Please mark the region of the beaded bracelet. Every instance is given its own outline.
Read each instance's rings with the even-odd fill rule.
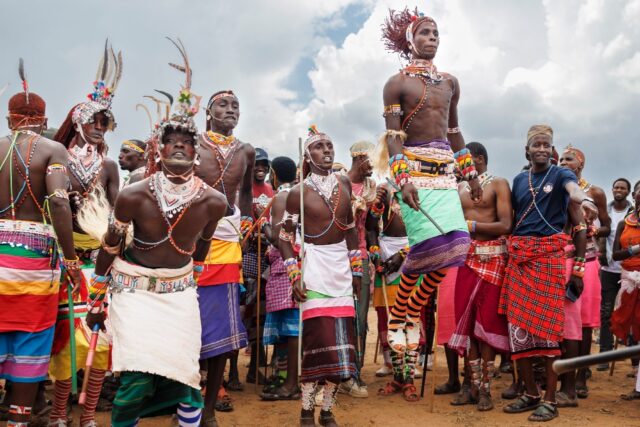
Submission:
[[[384,204],[380,203],[378,204],[373,204],[371,207],[369,213],[370,211],[371,216],[377,219],[381,218],[384,212]]]
[[[469,181],[478,177],[477,171],[475,167],[471,153],[468,148],[465,148],[453,154],[458,167],[463,180]]]
[[[404,257],[405,259],[410,250],[410,247],[407,245],[398,252],[404,260]]]
[[[288,275],[290,283],[292,286],[300,279],[301,275],[297,259],[293,258],[288,258],[283,261],[286,268]]]
[[[371,245],[368,250],[370,257],[374,262],[380,258],[380,247],[376,245]]]
[[[253,224],[253,218],[250,216],[242,216],[241,219],[240,224],[240,228],[241,232],[243,235],[247,233],[251,228]]]
[[[477,222],[476,221],[468,220],[466,221],[468,228],[468,229],[470,233],[474,233],[476,229]]]
[[[384,106],[384,108],[383,117],[394,116],[398,116],[398,117],[403,115],[403,112],[400,104],[390,104],[392,105],[388,105]]]
[[[347,253],[349,258],[353,277],[362,277],[364,272],[363,267],[363,261],[362,254],[361,250],[357,249],[358,250],[352,250]]]
[[[574,234],[576,234],[580,232],[588,229],[588,228],[586,223],[580,223],[572,228]]]
[[[586,268],[586,259],[583,257],[575,257],[574,260],[574,264],[572,270],[572,275],[580,278],[584,277]]]
[[[92,273],[88,291],[87,303],[91,313],[99,313],[103,311],[104,306],[103,302],[106,296],[106,293],[111,280],[111,275],[102,276]]]
[[[409,182],[411,177],[409,173],[411,169],[409,165],[409,161],[406,155],[402,154],[396,154],[398,155],[391,156],[389,160],[389,165],[391,170],[391,174],[394,178],[396,183],[401,189],[403,185]]]
[[[285,227],[281,227],[279,234],[279,239],[284,241],[287,242],[292,242],[293,240],[293,232],[288,232],[283,228]]]
[[[193,279],[197,284],[200,277],[204,270],[204,262],[198,261],[194,261],[193,264]]]
[[[69,271],[79,271],[83,265],[83,263],[77,255],[75,259],[71,259],[63,258],[62,260],[62,264],[65,269]]]

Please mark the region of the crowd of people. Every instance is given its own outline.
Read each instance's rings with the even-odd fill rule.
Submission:
[[[380,396],[400,395],[407,403],[421,400],[415,382],[428,362],[435,333],[435,310],[439,286],[454,286],[455,325],[445,344],[450,379],[434,389],[436,394],[457,394],[452,405],[475,405],[480,412],[494,409],[491,387],[498,353],[514,375],[512,386],[502,392],[507,413],[531,412],[529,421],[548,421],[589,395],[587,368],[557,376],[550,367],[555,359],[590,354],[594,329],[599,329],[600,351],[612,350],[615,340],[640,340],[637,307],[640,283],[640,186],[620,177],[612,183],[613,202],[607,203],[605,191],[585,180],[585,153],[572,145],[557,153],[551,126],[534,123],[523,138],[527,165],[512,181],[490,174],[488,150],[479,142],[465,143],[458,120],[460,84],[453,75],[438,71],[433,62],[440,41],[437,23],[429,17],[408,9],[390,12],[383,27],[384,45],[409,63],[387,81],[383,91],[385,131],[377,144],[361,140],[350,146],[350,168],[336,163],[333,139],[313,125],[300,149],[291,143],[289,155],[270,159],[266,151],[239,140],[234,134],[240,115],[239,99],[230,89],[213,93],[205,106],[206,131],[198,131],[195,120],[202,98],[191,91],[192,71],[184,44],[171,38],[183,61],[171,65],[185,76],[176,97],[166,92],[152,98],[159,112],[148,137],[123,141],[117,163],[107,155],[106,133],[117,126],[111,104],[122,74],[122,56],[107,45],[88,99],[73,106],[58,130],[47,129],[46,101],[30,90],[21,59],[19,70],[23,90],[11,97],[8,106],[9,136],[0,138],[0,204],[0,378],[5,379],[3,403],[8,426],[25,426],[46,407],[43,384],[53,380],[53,401],[48,414],[49,427],[70,426],[70,395],[79,393],[81,427],[96,426],[96,409],[110,409],[112,427],[136,426],[141,418],[173,413],[181,426],[217,426],[215,412],[234,409],[227,392],[243,389],[238,370],[238,351],[247,347],[251,357],[245,382],[264,385],[260,398],[266,401],[301,400],[300,425],[338,425],[333,410],[339,391],[362,399],[370,394],[362,378],[371,304],[378,315],[377,330],[384,362],[375,375],[392,379],[376,392]],[[458,380],[459,357],[464,357],[464,381]],[[625,398],[640,398],[640,382]],[[267,363],[273,367],[270,378],[260,371]],[[265,346],[274,346],[271,361],[266,358]],[[117,164],[129,174],[121,181]]]

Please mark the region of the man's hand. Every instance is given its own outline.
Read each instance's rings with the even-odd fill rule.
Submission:
[[[387,200],[387,192],[386,188],[382,186],[378,186],[376,190],[376,197],[374,201],[374,204],[380,204]]]
[[[386,275],[393,273],[399,270],[403,263],[404,259],[400,253],[396,253],[386,261],[384,262],[383,267],[383,273]]]
[[[586,222],[589,223],[593,222],[598,216],[598,211],[597,207],[593,201],[586,199],[581,202],[581,209]]]
[[[584,289],[583,279],[579,277],[572,275],[571,275],[566,285],[567,288],[571,287],[572,285],[576,292],[577,297],[580,297]]]
[[[480,202],[482,198],[482,188],[477,177],[468,181],[468,182],[470,189],[470,196],[473,202],[476,203]]]
[[[299,302],[305,302],[307,298],[307,296],[306,292],[302,287],[301,281],[299,279],[294,282],[292,286],[294,299]]]
[[[352,281],[353,292],[356,297],[359,297],[361,289],[361,284],[362,278],[357,276],[353,276]]]
[[[101,330],[106,333],[106,328],[104,324],[106,316],[103,310],[102,312],[98,313],[94,313],[88,312],[86,317],[86,321],[88,326],[92,331],[95,324],[99,325],[100,330]]]
[[[419,202],[418,191],[412,183],[408,182],[402,187],[401,192],[403,201],[413,209],[417,211],[419,210]]]
[[[81,270],[79,269],[75,269],[71,270],[65,270],[69,280],[70,280],[73,285],[72,291],[73,295],[77,295],[83,282],[84,277]]]

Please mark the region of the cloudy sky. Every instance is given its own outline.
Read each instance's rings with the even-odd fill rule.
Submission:
[[[304,135],[311,122],[337,140],[337,160],[347,161],[347,146],[360,139],[375,141],[384,129],[381,93],[385,81],[403,65],[396,54],[385,52],[380,39],[380,26],[389,7],[399,8],[406,4],[398,1],[348,0],[301,1],[297,0],[233,1],[212,0],[97,1],[3,0],[0,9],[4,18],[0,30],[0,86],[11,85],[0,101],[4,116],[8,97],[19,89],[17,70],[18,57],[24,57],[31,88],[47,100],[50,125],[58,127],[73,104],[82,101],[91,88],[104,40],[108,37],[115,49],[124,52],[124,75],[113,106],[119,126],[108,138],[113,156],[124,138],[144,138],[149,132],[147,117],[134,107],[156,88],[176,93],[183,78],[166,63],[180,61],[177,51],[164,37],[180,37],[188,50],[194,71],[193,90],[207,99],[215,90],[234,89],[241,101],[241,119],[235,135],[272,155],[297,156],[297,138]],[[608,190],[614,177],[624,176],[633,181],[640,178],[638,165],[640,95],[640,0],[519,0],[437,0],[418,4],[438,21],[442,39],[435,65],[459,77],[462,93],[459,106],[460,124],[466,141],[482,141],[489,151],[491,171],[511,179],[524,163],[523,147],[528,126],[544,121],[554,127],[557,147],[571,143],[587,152],[586,178]],[[198,124],[205,125],[202,112]],[[3,122],[0,132],[8,132]]]

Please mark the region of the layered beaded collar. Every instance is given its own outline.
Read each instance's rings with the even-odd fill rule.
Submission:
[[[161,211],[166,218],[172,218],[179,214],[195,200],[201,197],[206,185],[201,179],[193,175],[186,181],[178,184],[171,182],[163,172],[157,172],[149,179],[149,186],[151,191],[154,195]]]
[[[327,175],[320,175],[312,172],[305,178],[304,182],[308,185],[319,194],[321,195],[321,197],[327,201],[330,201],[333,195],[338,184],[338,180],[335,173],[330,173]]]
[[[443,76],[439,74],[436,67],[431,60],[417,59],[412,59],[410,62],[402,71],[403,74],[413,77],[421,77],[425,78],[429,81],[434,82],[439,82],[443,80]]]
[[[95,147],[87,143],[81,148],[77,145],[68,149],[69,157],[68,159],[69,169],[73,175],[80,184],[85,194],[91,191],[102,168],[103,162],[103,155],[99,154]]]
[[[226,159],[229,155],[239,145],[239,141],[232,135],[226,136],[212,131],[208,131],[203,134],[203,139],[213,147],[219,152],[223,159]]]

